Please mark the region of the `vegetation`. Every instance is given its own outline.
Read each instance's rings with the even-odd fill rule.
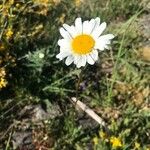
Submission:
[[[13,136],[16,132],[28,129],[32,132],[32,144],[37,150],[42,149],[75,149],[79,150],[86,149],[108,150],[115,149],[132,150],[150,150],[150,111],[149,107],[150,97],[150,89],[149,84],[150,78],[149,61],[144,59],[141,55],[140,46],[147,40],[141,33],[137,22],[141,16],[148,13],[145,8],[141,0],[52,0],[2,0],[0,3],[0,149],[15,149],[13,142]],[[83,20],[100,17],[102,21],[106,21],[108,25],[106,33],[109,31],[116,36],[111,46],[111,50],[100,53],[98,62],[94,66],[87,65],[86,67],[78,69],[73,65],[68,67],[62,62],[56,59],[59,49],[57,42],[60,37],[59,30],[63,23],[72,24],[77,16],[81,16]],[[107,125],[109,132],[102,127],[97,125],[90,125],[86,127],[87,122],[86,118],[81,125],[80,121],[80,113],[76,110],[70,100],[72,97],[76,97],[85,103],[104,119]],[[23,109],[27,106],[35,106],[40,105],[49,113],[55,106],[59,106],[61,113],[53,118],[42,120],[40,124],[36,122],[26,119],[20,115]]]

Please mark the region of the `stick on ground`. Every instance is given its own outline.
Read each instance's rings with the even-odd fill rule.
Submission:
[[[93,110],[88,107],[82,102],[79,100],[78,100],[74,97],[71,98],[71,99],[75,105],[76,105],[80,108],[92,118],[101,125],[105,127],[105,123],[102,118],[97,115]]]

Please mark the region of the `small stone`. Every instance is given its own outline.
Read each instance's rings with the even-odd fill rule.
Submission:
[[[13,149],[24,149],[33,150],[34,149],[34,145],[32,143],[32,132],[28,131],[21,131],[19,132],[15,132],[12,137]]]
[[[25,107],[24,108],[20,113],[20,118],[22,119],[31,120],[33,122],[38,122],[49,119],[54,119],[56,117],[61,115],[61,113],[60,109],[58,105],[51,105],[50,108],[49,108],[46,110],[43,109],[41,105],[29,105]]]

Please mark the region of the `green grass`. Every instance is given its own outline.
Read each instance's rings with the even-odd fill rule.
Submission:
[[[21,122],[27,123],[23,118],[19,118],[21,110],[26,106],[39,104],[51,112],[51,107],[58,105],[61,109],[62,114],[54,119],[50,119],[42,122],[42,125],[30,122],[30,128],[36,136],[32,136],[41,144],[36,144],[37,147],[43,146],[49,149],[74,149],[81,150],[91,146],[92,149],[109,150],[113,149],[109,139],[113,136],[120,137],[123,146],[119,149],[127,150],[134,149],[136,142],[140,143],[140,150],[147,150],[150,146],[150,140],[149,131],[150,127],[149,118],[149,111],[148,107],[149,103],[149,62],[143,61],[138,54],[138,49],[140,45],[145,39],[139,34],[137,22],[140,17],[146,13],[141,5],[140,0],[108,0],[104,1],[100,0],[87,0],[86,3],[81,3],[80,7],[76,7],[74,1],[63,0],[57,5],[53,3],[39,6],[35,1],[29,0],[25,2],[18,1],[20,6],[16,9],[16,2],[10,6],[3,0],[3,7],[7,5],[9,14],[13,14],[16,16],[5,19],[3,12],[1,10],[0,22],[0,31],[2,35],[1,43],[5,45],[5,50],[0,52],[0,59],[4,60],[0,64],[0,68],[5,66],[7,75],[6,76],[8,83],[7,87],[0,90],[0,149],[13,149],[12,144],[12,134],[20,130],[20,125],[23,129]],[[100,53],[98,62],[92,66],[88,65],[84,68],[78,69],[72,65],[69,67],[65,66],[64,61],[60,62],[55,58],[59,51],[57,44],[59,37],[59,29],[62,24],[62,14],[65,14],[64,23],[72,24],[77,16],[81,16],[84,20],[93,18],[97,16],[108,23],[108,27],[106,33],[112,33],[116,36],[111,46],[111,50]],[[69,99],[76,96],[90,107],[106,121],[109,134],[100,126],[94,125],[95,121],[90,121],[93,125],[86,128],[84,126],[88,125],[87,119],[83,120],[82,127],[79,121],[81,113],[76,110]],[[11,27],[13,31],[13,35],[10,39],[6,39],[4,31]],[[99,136],[99,131],[106,132],[108,141]],[[93,138],[97,137],[99,143],[93,144]],[[42,59],[38,58],[41,52],[46,56]],[[41,142],[46,135],[49,137],[43,143]],[[5,58],[9,54],[10,58]],[[15,63],[11,60],[15,58]]]

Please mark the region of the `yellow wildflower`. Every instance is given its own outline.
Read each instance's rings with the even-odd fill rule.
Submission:
[[[93,140],[94,145],[97,145],[99,140],[98,137],[94,137]]]
[[[139,150],[140,148],[140,143],[136,142],[134,144],[134,148],[135,150]]]
[[[99,135],[101,138],[102,139],[106,139],[107,138],[107,134],[105,132],[101,131],[99,131]]]
[[[2,13],[3,17],[4,17],[8,16],[9,12],[9,11],[8,7],[4,6],[3,5]]]
[[[111,143],[113,148],[122,147],[123,146],[121,142],[120,138],[112,136],[110,139],[110,143]]]
[[[14,0],[9,0],[9,2],[12,6],[14,4]]]
[[[82,0],[75,0],[75,6],[78,7],[81,5]]]
[[[9,28],[6,33],[6,38],[8,39],[12,37],[13,33],[12,29],[10,28]]]
[[[5,77],[6,73],[4,68],[0,68],[0,77],[3,77],[1,78]]]
[[[0,68],[0,89],[4,87],[6,87],[7,83],[7,82],[5,78],[6,73],[4,68]]]
[[[0,89],[4,87],[6,87],[7,83],[6,79],[2,78],[0,78]]]

